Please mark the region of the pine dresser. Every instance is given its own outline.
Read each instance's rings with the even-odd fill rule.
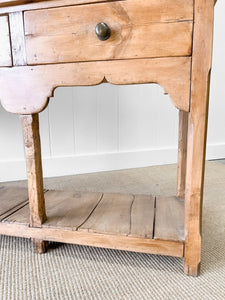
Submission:
[[[208,105],[213,35],[213,21],[215,0],[53,0],[47,1],[35,0],[0,0],[0,103],[8,112],[19,115],[22,123],[27,166],[28,190],[0,187],[0,234],[29,238],[33,240],[35,251],[41,253],[47,251],[48,241],[54,241],[172,256],[184,258],[184,272],[189,275],[198,276],[201,257],[201,217],[203,194]],[[165,197],[152,195],[110,194],[43,190],[43,182],[38,113],[45,109],[56,87],[63,86],[88,86],[100,84],[106,82],[117,85],[155,83],[161,85],[179,111],[179,141],[177,181],[177,195]]]

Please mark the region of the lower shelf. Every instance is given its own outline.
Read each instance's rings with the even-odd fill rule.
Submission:
[[[148,195],[114,194],[91,193],[85,192],[47,191],[45,193],[47,220],[40,228],[35,228],[29,227],[29,210],[27,190],[20,188],[10,188],[0,187],[0,234],[62,242],[125,250],[183,257],[184,239],[184,201],[175,197],[163,197]]]

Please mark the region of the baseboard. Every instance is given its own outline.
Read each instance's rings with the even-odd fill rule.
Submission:
[[[173,148],[165,148],[135,151],[115,153],[108,153],[84,155],[75,156],[55,157],[43,158],[43,169],[44,177],[64,176],[68,175],[90,173],[96,172],[116,170],[159,165],[176,163],[177,159],[177,150],[174,146]],[[13,181],[26,179],[26,169],[25,160],[13,161],[0,161],[0,182]],[[207,159],[220,159],[225,157],[225,144],[207,145]]]

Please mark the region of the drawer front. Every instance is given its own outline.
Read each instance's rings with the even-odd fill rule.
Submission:
[[[9,33],[9,28],[8,17],[6,16],[0,16],[0,66],[10,66],[12,65],[11,52],[10,40]]]
[[[56,63],[97,60],[143,58],[177,56],[191,56],[192,40],[193,10],[193,0],[128,0],[77,6],[50,9],[25,12],[24,17],[27,58],[28,64],[35,64]],[[106,23],[111,31],[111,35],[107,40],[103,41],[99,40],[95,32],[95,26],[101,22]]]

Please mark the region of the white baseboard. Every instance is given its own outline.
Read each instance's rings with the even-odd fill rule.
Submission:
[[[43,158],[43,171],[44,177],[64,176],[66,175],[90,173],[96,172],[116,170],[133,168],[167,164],[176,163],[177,159],[177,149],[175,148],[166,148],[145,150],[129,152],[95,154],[74,156]],[[26,179],[26,169],[25,160],[14,161],[0,161],[0,182],[12,181],[17,180],[22,180]],[[225,144],[207,145],[207,159],[220,159],[225,157]]]

